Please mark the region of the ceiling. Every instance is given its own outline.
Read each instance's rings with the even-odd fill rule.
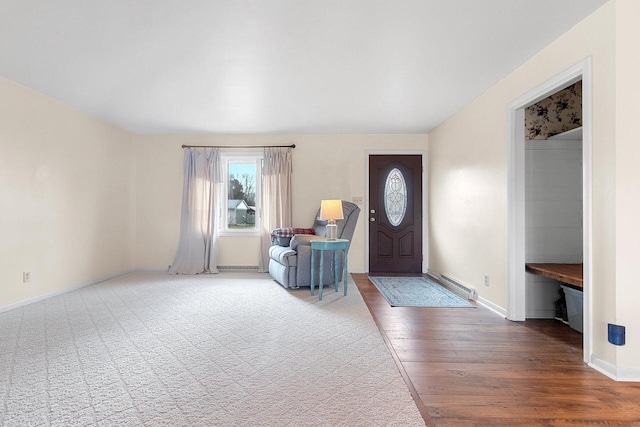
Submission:
[[[0,75],[137,133],[427,133],[608,0],[88,0],[0,0]]]

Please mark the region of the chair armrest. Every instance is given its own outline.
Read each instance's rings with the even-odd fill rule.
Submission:
[[[287,266],[297,266],[297,252],[293,250],[288,247],[284,247],[276,245],[269,247],[269,258],[277,262],[282,265]]]
[[[317,240],[323,238],[317,235],[301,234],[295,234],[291,240],[290,244],[290,248],[294,250],[299,246],[310,246],[310,242],[313,240]]]

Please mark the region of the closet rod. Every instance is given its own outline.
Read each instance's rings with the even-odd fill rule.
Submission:
[[[198,145],[184,145],[183,143],[182,148],[296,148],[296,144],[286,145],[271,145],[273,146],[267,145],[250,145],[228,146],[220,146]]]

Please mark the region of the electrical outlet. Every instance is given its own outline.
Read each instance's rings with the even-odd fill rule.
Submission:
[[[491,286],[490,285],[490,278],[488,274],[485,274],[484,277],[484,285],[487,287]]]
[[[352,202],[356,204],[361,205],[363,204],[363,197],[361,196],[353,196],[352,198]]]
[[[23,283],[27,283],[30,282],[30,272],[23,272]]]

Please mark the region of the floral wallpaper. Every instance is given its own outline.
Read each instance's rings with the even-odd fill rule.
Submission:
[[[532,140],[537,140],[546,139],[554,135],[582,126],[582,81],[579,81],[574,84],[530,106],[525,109],[525,138]]]

